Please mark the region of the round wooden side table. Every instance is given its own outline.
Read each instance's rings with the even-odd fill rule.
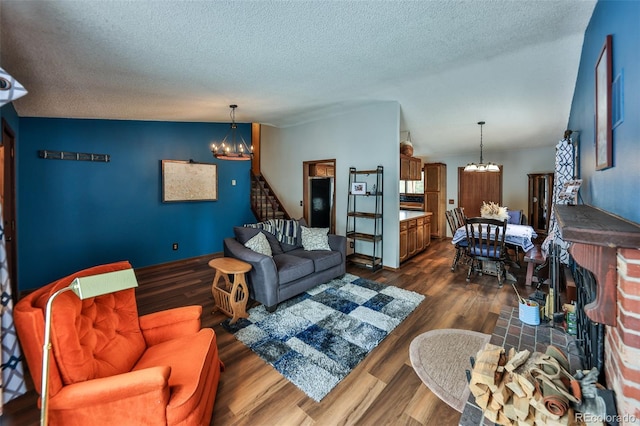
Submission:
[[[219,310],[231,317],[230,324],[234,324],[239,318],[247,318],[246,306],[249,294],[249,292],[246,282],[245,273],[251,270],[252,266],[247,263],[234,258],[226,257],[222,257],[209,260],[208,265],[216,271],[212,285],[212,294],[214,298],[215,304],[214,312]],[[233,275],[233,281],[230,281],[229,275]]]

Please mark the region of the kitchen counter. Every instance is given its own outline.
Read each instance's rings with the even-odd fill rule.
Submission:
[[[426,249],[430,244],[431,233],[430,229],[432,212],[417,211],[403,210],[399,210],[400,216],[400,233],[399,260],[402,262]]]
[[[399,216],[399,220],[401,221],[413,219],[420,217],[427,216],[431,216],[432,212],[419,211],[403,210],[399,210],[400,215]]]

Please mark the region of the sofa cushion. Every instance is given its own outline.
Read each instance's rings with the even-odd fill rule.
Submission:
[[[303,248],[308,251],[313,250],[331,250],[328,240],[328,234],[329,228],[309,228],[305,226],[301,226],[301,240]]]
[[[243,245],[253,237],[261,232],[265,235],[268,241],[273,255],[283,253],[283,251],[278,240],[277,240],[276,236],[266,231],[262,230],[258,228],[248,227],[234,227],[234,234],[237,241]]]
[[[342,262],[342,256],[340,252],[336,251],[329,251],[319,250],[309,251],[302,249],[296,249],[296,250],[286,253],[293,256],[305,258],[311,260],[313,263],[315,272],[319,272],[341,264]]]
[[[313,260],[298,256],[295,256],[285,253],[273,257],[278,273],[278,281],[280,285],[287,283],[306,276],[314,272],[314,265]]]
[[[263,232],[260,232],[248,240],[244,245],[255,252],[271,257],[272,255],[272,251],[266,236]]]
[[[169,378],[169,386],[172,391],[167,409],[167,424],[179,424],[187,419],[192,412],[199,409],[198,403],[207,399],[201,394],[206,390],[202,382],[211,368],[220,368],[217,358],[217,346],[215,342],[215,335],[212,329],[205,328],[200,330],[197,334],[171,340],[149,347],[132,370],[136,371],[151,367],[168,366],[172,369]]]

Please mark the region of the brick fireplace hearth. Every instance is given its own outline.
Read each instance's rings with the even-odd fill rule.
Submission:
[[[632,415],[640,422],[640,249],[617,249],[617,307],[616,326],[606,326],[605,351],[605,372],[607,387],[615,391],[618,413]]]
[[[562,237],[566,241],[572,242],[569,252],[578,265],[592,272],[596,283],[596,300],[584,307],[584,311],[591,320],[597,323],[605,324],[604,361],[604,372],[606,387],[614,391],[617,411],[622,420],[622,424],[637,424],[640,420],[640,226],[588,205],[569,206],[555,206],[555,211]]]

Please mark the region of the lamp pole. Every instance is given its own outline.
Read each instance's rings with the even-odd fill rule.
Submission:
[[[50,337],[51,324],[52,306],[55,299],[61,294],[72,289],[71,287],[66,287],[54,293],[47,301],[45,317],[45,331],[43,349],[42,369],[41,392],[41,411],[40,426],[46,426],[48,423],[48,387],[49,371],[51,346]]]

